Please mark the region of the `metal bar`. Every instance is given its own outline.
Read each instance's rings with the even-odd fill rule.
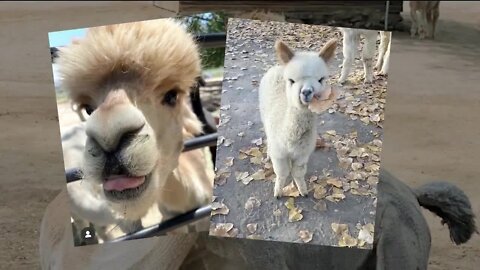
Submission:
[[[67,183],[75,182],[76,181],[83,179],[84,176],[82,171],[78,168],[74,168],[66,170],[66,179]]]
[[[213,133],[211,134],[198,137],[188,140],[184,143],[184,148],[183,152],[185,152],[205,147],[216,146],[217,142],[217,137],[218,139],[217,133]],[[66,179],[67,183],[69,183],[83,179],[83,173],[80,169],[76,168],[73,168],[66,171]]]
[[[175,217],[171,219],[165,221],[159,224],[148,227],[134,233],[123,236],[107,242],[108,243],[112,243],[124,241],[129,240],[145,238],[163,235],[168,232],[180,227],[186,225],[204,218],[209,216],[211,212],[211,206],[209,205],[188,212]]]
[[[217,133],[213,133],[211,134],[205,135],[198,137],[192,139],[185,142],[183,152],[191,151],[192,150],[205,147],[216,146],[217,144],[217,137],[218,139]]]
[[[197,42],[201,48],[218,48],[225,47],[226,41],[226,34],[224,33],[210,33],[206,34],[196,35],[195,38]]]
[[[390,1],[386,1],[385,16],[385,31],[388,31],[388,17],[389,13]]]

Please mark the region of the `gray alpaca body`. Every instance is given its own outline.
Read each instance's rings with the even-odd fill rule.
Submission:
[[[462,191],[453,185],[445,182],[433,182],[417,189],[412,189],[385,170],[381,170],[378,188],[378,201],[376,217],[374,241],[374,249],[370,250],[333,247],[305,244],[298,244],[270,241],[263,241],[244,239],[201,237],[199,248],[208,250],[203,255],[207,270],[214,270],[221,269],[230,270],[251,269],[280,270],[303,269],[328,270],[332,269],[345,270],[357,269],[364,270],[370,269],[383,270],[427,270],[431,244],[431,237],[428,225],[422,213],[422,207],[429,209],[438,209],[433,211],[443,219],[449,225],[451,238],[457,245],[467,242],[476,230],[472,210],[468,199]]]

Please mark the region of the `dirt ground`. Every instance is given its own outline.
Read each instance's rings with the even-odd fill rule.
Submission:
[[[411,40],[407,34],[395,33],[393,37],[391,66],[389,78],[388,107],[385,118],[382,165],[412,187],[436,179],[450,180],[464,190],[470,198],[476,215],[480,217],[480,187],[478,175],[480,144],[479,136],[480,100],[479,84],[480,38],[480,2],[442,2],[436,41],[425,41]],[[34,57],[28,61],[17,62],[21,54],[40,55],[41,50],[48,52],[47,45],[33,51],[29,44],[31,36],[19,35],[10,30],[2,33],[9,38],[0,39],[1,46],[8,47],[13,42],[20,44],[13,55],[2,50],[2,65],[0,69],[0,168],[1,172],[0,199],[0,269],[38,269],[38,254],[37,247],[40,221],[46,205],[53,199],[64,184],[64,176],[57,113],[52,80],[48,77],[50,73],[38,68],[35,72],[21,73],[24,67],[29,66],[47,68],[47,64]],[[467,244],[457,247],[449,240],[447,228],[441,226],[439,219],[424,211],[432,232],[432,246],[429,269],[473,269],[480,264],[480,239],[477,234]],[[15,29],[25,29],[25,23]],[[405,5],[408,14],[408,1]]]
[[[379,168],[381,147],[373,146],[372,141],[381,144],[383,132],[382,128],[384,105],[381,101],[386,96],[386,77],[377,76],[372,84],[363,85],[363,65],[359,58],[355,63],[348,83],[341,87],[337,82],[341,69],[342,55],[341,34],[339,29],[332,27],[235,19],[229,21],[221,111],[221,125],[218,130],[220,142],[217,152],[217,176],[214,194],[216,201],[214,208],[220,207],[212,219],[213,225],[210,234],[223,236],[224,224],[233,224],[232,232],[228,236],[333,246],[346,245],[345,240],[332,229],[333,224],[345,224],[348,228],[348,235],[353,238],[348,245],[371,249],[371,241],[356,240],[362,226],[374,228],[375,207],[378,170],[369,168]],[[260,117],[258,101],[259,82],[266,70],[277,64],[274,48],[274,41],[281,39],[294,50],[320,51],[325,42],[334,38],[338,40],[335,58],[329,66],[331,77],[327,82],[343,92],[336,104],[316,118],[318,134],[325,138],[330,147],[318,149],[310,157],[305,178],[310,191],[307,197],[300,197],[297,188],[291,183],[292,177],[288,178],[284,197],[277,199],[273,196],[274,176],[272,166],[266,155],[267,142]],[[358,117],[359,108],[373,109]],[[354,152],[365,148],[366,159]],[[369,121],[374,115],[378,116],[377,122]],[[352,161],[361,168],[352,169]],[[368,146],[375,147],[376,153],[369,150]],[[374,234],[366,228],[362,233]],[[356,179],[366,179],[371,176],[368,182]],[[360,120],[366,115],[365,123]],[[349,155],[354,157],[347,161]]]

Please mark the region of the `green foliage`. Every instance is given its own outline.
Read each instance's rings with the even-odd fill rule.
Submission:
[[[225,26],[227,18],[224,13],[219,12],[217,13],[207,13],[184,17],[183,20],[186,24],[188,29],[191,33],[198,34],[217,33],[222,32],[226,32]],[[204,69],[223,67],[224,61],[225,47],[221,48],[215,48],[201,49],[201,53],[202,63]]]

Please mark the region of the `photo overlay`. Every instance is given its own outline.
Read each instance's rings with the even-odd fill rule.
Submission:
[[[214,185],[210,235],[215,236],[268,240],[345,247],[372,248],[383,133],[383,127],[391,33],[369,30],[242,19],[229,19],[228,24],[216,162],[216,175]]]
[[[224,53],[224,44],[218,48],[206,45],[213,28],[201,20],[203,15],[196,15],[191,17],[145,21],[49,33],[54,77],[71,214],[74,242],[75,246],[122,241],[160,235],[208,231],[214,172],[216,133],[215,111],[219,110],[219,99]],[[217,18],[217,30],[226,24]],[[199,95],[206,89],[208,95]],[[220,37],[223,33],[213,33]]]

